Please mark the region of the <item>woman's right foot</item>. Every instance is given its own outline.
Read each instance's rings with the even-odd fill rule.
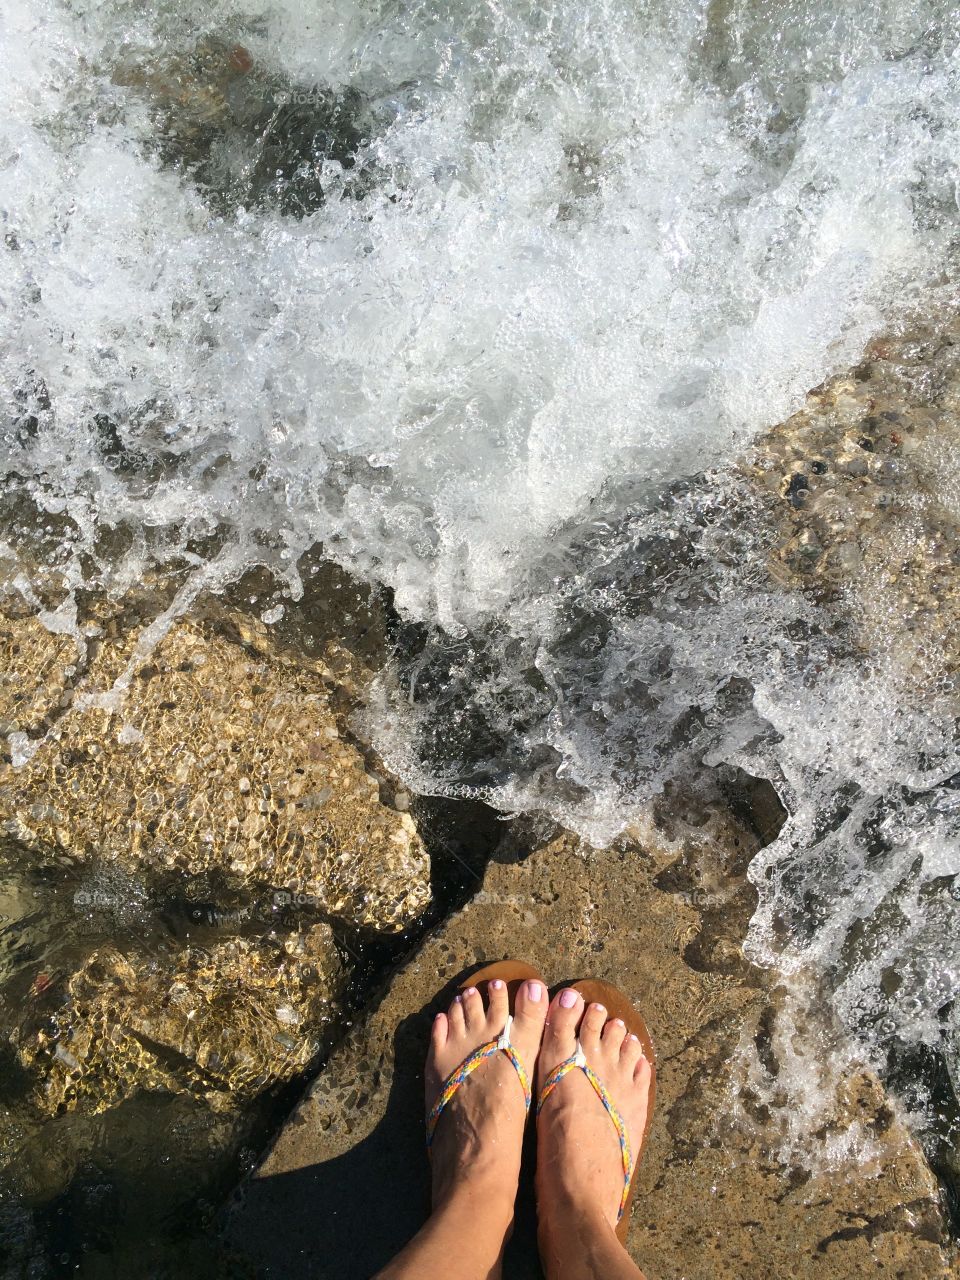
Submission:
[[[559,1227],[565,1233],[573,1221],[602,1222],[615,1229],[624,1188],[624,1171],[617,1129],[583,1071],[576,1068],[563,1077],[546,1099],[538,1121],[537,1203],[542,1236]],[[619,1019],[609,1019],[602,1004],[584,1005],[583,997],[574,988],[565,988],[550,1003],[537,1069],[537,1095],[552,1070],[576,1052],[578,1035],[587,1061],[608,1092],[625,1123],[631,1151],[636,1159],[645,1132],[652,1074],[651,1064],[644,1058],[640,1042]]]
[[[439,1118],[431,1150],[434,1206],[465,1183],[489,1190],[490,1195],[505,1200],[511,1216],[518,1182],[526,1112],[523,1088],[516,1069],[503,1051],[487,1057],[459,1087]],[[496,978],[486,984],[486,1000],[473,985],[458,993],[446,1014],[438,1014],[434,1021],[425,1072],[426,1103],[428,1112],[435,1103],[445,1080],[473,1051],[501,1035],[510,1009],[507,983]],[[547,1008],[547,989],[540,979],[522,981],[514,1001],[511,1042],[532,1086]]]
[[[504,1247],[512,1226],[526,1116],[525,1091],[518,1072],[506,1053],[498,1048],[463,1079],[439,1115],[430,1149],[433,1180],[433,1213],[415,1237],[380,1274],[377,1280],[423,1280],[427,1277],[455,1277],[459,1280],[501,1280]],[[426,1106],[429,1117],[447,1080],[477,1049],[499,1039],[510,1011],[509,987],[503,979],[491,978],[486,983],[486,999],[475,986],[461,990],[447,1012],[435,1016],[425,1074]],[[531,1085],[548,1002],[545,983],[535,977],[522,981],[515,997],[509,1041]]]

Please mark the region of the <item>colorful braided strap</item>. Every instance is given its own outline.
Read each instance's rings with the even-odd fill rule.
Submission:
[[[436,1102],[426,1119],[426,1142],[428,1150],[432,1143],[437,1124],[441,1115],[467,1077],[475,1071],[485,1059],[501,1051],[505,1053],[516,1072],[524,1093],[525,1107],[529,1112],[532,1096],[528,1075],[510,1040],[512,1016],[508,1016],[500,1037],[481,1046],[466,1058],[448,1077],[440,1091]]]
[[[574,1069],[579,1068],[583,1071],[613,1122],[619,1139],[624,1175],[624,1185],[618,1215],[618,1223],[627,1205],[634,1168],[634,1163],[623,1117],[613,1102],[606,1088],[588,1064],[578,1038],[576,1053],[557,1065],[548,1075],[539,1096],[536,1115],[539,1114],[546,1100],[563,1078]]]

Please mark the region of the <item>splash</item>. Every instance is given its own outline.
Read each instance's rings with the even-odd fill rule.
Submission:
[[[587,20],[578,6],[413,5],[404,10],[270,8],[245,25],[231,6],[17,3],[5,16],[3,71],[9,102],[2,187],[5,229],[3,359],[10,464],[39,508],[70,522],[75,549],[112,581],[222,538],[296,579],[296,559],[318,541],[345,564],[390,586],[403,613],[456,629],[504,604],[535,548],[618,473],[662,481],[731,457],[759,427],[784,417],[807,388],[854,358],[890,308],[943,269],[955,207],[957,69],[946,54],[947,16],[874,7],[836,21],[801,3],[764,22],[752,10],[605,4]],[[264,132],[250,102],[276,101],[275,77],[285,76],[285,97],[315,104],[318,125],[284,186],[319,183],[320,208],[300,220],[233,181],[241,139],[259,164]],[[347,169],[328,103],[350,93],[356,151]],[[107,532],[125,530],[133,545],[121,555]],[[211,208],[210,188],[218,172],[226,187]],[[196,169],[219,146],[227,158]]]

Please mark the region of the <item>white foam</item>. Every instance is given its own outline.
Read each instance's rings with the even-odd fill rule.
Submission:
[[[910,47],[902,17],[845,28],[839,53],[806,6],[792,14],[787,51],[758,44],[752,78],[729,95],[702,72],[702,49],[726,36],[683,5],[659,14],[609,0],[588,17],[569,0],[541,9],[415,5],[403,14],[349,5],[268,6],[249,47],[262,64],[312,83],[353,84],[370,102],[365,157],[376,177],[364,200],[336,199],[343,175],[331,165],[328,204],[300,223],[263,209],[224,223],[174,171],[158,169],[142,95],[108,82],[121,40],[155,58],[162,38],[184,57],[204,33],[244,36],[233,5],[220,2],[195,13],[161,5],[138,16],[117,2],[68,11],[21,0],[5,16],[3,78],[15,108],[4,126],[0,200],[20,250],[4,254],[3,375],[12,388],[30,371],[44,382],[53,406],[25,456],[41,503],[64,505],[90,540],[96,526],[127,521],[181,547],[190,535],[225,527],[251,558],[279,540],[289,560],[320,539],[344,562],[393,586],[402,610],[457,628],[503,602],[534,546],[619,472],[635,469],[655,479],[728,457],[760,426],[783,416],[807,387],[855,356],[884,311],[942,264],[947,229],[918,229],[911,203],[917,183],[953,200],[958,86],[952,61]],[[112,415],[129,447],[181,460],[155,485],[133,482],[93,457],[85,426],[96,412]],[[779,75],[808,99],[786,137],[767,128],[779,104],[767,81]]]

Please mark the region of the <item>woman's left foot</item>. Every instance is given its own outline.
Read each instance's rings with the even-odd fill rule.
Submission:
[[[439,1117],[431,1147],[434,1207],[459,1188],[466,1186],[509,1203],[511,1211],[518,1184],[526,1109],[523,1088],[516,1069],[504,1051],[489,1055],[461,1084]],[[474,986],[460,992],[446,1014],[440,1012],[434,1020],[425,1073],[426,1108],[429,1115],[447,1078],[479,1047],[500,1037],[510,1012],[507,984],[496,978],[486,983],[486,1000]],[[532,1087],[535,1065],[544,1027],[548,1003],[545,984],[539,980],[526,980],[520,985],[515,998],[510,1040]]]
[[[558,1215],[568,1221],[580,1216],[605,1223],[611,1231],[617,1226],[624,1187],[624,1171],[617,1130],[583,1071],[575,1069],[563,1078],[546,1100],[538,1124],[537,1194],[541,1234],[549,1238]],[[652,1065],[644,1056],[638,1036],[629,1033],[622,1020],[609,1018],[605,1007],[597,1003],[586,1004],[576,988],[564,988],[551,1003],[538,1066],[538,1095],[553,1069],[573,1055],[580,1040],[587,1062],[602,1082],[622,1118],[631,1150],[639,1154],[651,1099]]]

